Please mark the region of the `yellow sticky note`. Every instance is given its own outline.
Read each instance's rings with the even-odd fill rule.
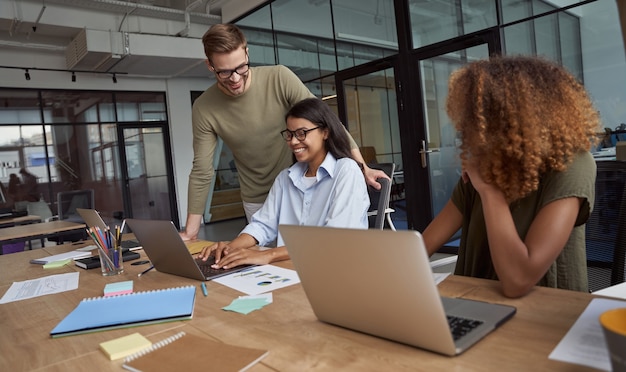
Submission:
[[[210,246],[214,244],[214,242],[205,240],[196,240],[192,241],[186,241],[185,243],[189,251],[192,255],[195,254],[200,253],[204,247]]]
[[[42,265],[44,269],[57,268],[61,267],[71,262],[73,260],[71,259],[67,259],[63,260],[55,261]]]
[[[112,360],[120,359],[146,348],[149,348],[152,344],[149,340],[139,333],[134,333],[129,335],[101,343],[100,346],[101,350]]]

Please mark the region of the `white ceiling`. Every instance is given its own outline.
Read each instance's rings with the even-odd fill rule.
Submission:
[[[126,73],[133,76],[160,77],[206,77],[207,73],[200,38],[209,26],[221,22],[221,8],[226,3],[238,0],[0,0],[0,50],[15,56],[27,53],[44,53],[66,56],[69,46],[78,35],[88,30],[104,39],[105,43],[87,43],[88,49],[83,63],[72,65],[68,62],[64,68],[76,70],[102,71]],[[13,58],[3,58],[0,65],[15,65]],[[16,65],[22,67],[47,68],[32,63]],[[99,66],[89,61],[110,59]]]

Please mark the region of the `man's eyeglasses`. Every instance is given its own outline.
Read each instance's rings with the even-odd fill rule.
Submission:
[[[233,73],[237,73],[238,75],[242,76],[248,73],[250,67],[249,66],[249,62],[247,62],[231,70],[220,70],[218,71],[214,69],[214,71],[219,78],[223,79],[227,79],[231,77]]]
[[[294,131],[293,131],[286,129],[280,132],[285,141],[291,141],[294,136],[295,136],[297,140],[302,141],[304,141],[308,132],[321,128],[321,126],[316,126],[316,127],[308,129],[298,129]]]

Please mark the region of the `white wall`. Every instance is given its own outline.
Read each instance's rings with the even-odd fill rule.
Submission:
[[[193,157],[191,122],[191,91],[203,91],[214,81],[208,78],[208,70],[206,79],[162,79],[132,78],[121,75],[117,76],[118,83],[114,84],[109,74],[92,74],[78,73],[76,83],[71,82],[71,74],[67,72],[44,71],[30,70],[31,80],[26,82],[23,70],[0,69],[0,86],[4,88],[70,89],[79,90],[136,91],[152,91],[165,92],[168,106],[176,196],[181,225],[185,224],[187,209],[187,190],[188,176],[191,169]],[[36,51],[25,52],[16,50],[0,49],[0,61],[6,65],[29,67],[35,65],[55,69],[65,69],[65,54]]]
[[[208,79],[171,79],[166,81],[166,96],[168,103],[168,110],[171,134],[171,143],[173,151],[173,159],[175,178],[175,184],[181,227],[185,225],[186,221],[188,194],[187,190],[188,182],[188,176],[192,167],[193,156],[192,139],[191,116],[191,91],[203,91],[214,82]]]

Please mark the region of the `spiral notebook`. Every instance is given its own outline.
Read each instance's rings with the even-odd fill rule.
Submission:
[[[53,338],[99,331],[180,320],[191,319],[193,314],[196,290],[195,286],[180,287],[170,288],[105,297],[87,298],[82,300],[75,309],[62,320],[50,333]]]
[[[223,343],[194,335],[188,334],[183,331],[156,343],[150,347],[127,357],[124,361],[123,368],[135,372],[156,371],[180,371],[191,372],[200,371],[204,372],[211,371],[227,372],[232,371],[244,371],[265,357],[269,352],[265,350],[236,346]]]

